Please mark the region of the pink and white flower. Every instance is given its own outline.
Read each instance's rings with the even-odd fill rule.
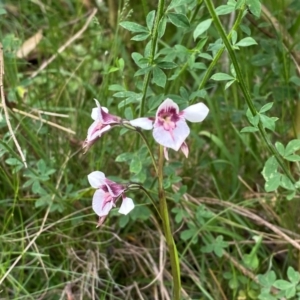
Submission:
[[[94,99],[96,103],[97,107],[92,109],[92,111],[91,116],[94,121],[91,125],[88,130],[87,137],[83,145],[83,148],[86,148],[87,151],[93,143],[102,136],[103,133],[111,129],[112,126],[120,124],[123,120],[119,117],[108,113],[108,109],[104,107],[101,107],[100,103],[95,99]]]
[[[204,120],[208,114],[209,110],[207,106],[203,103],[199,103],[192,105],[181,111],[179,111],[178,105],[171,99],[168,98],[158,107],[155,119],[149,118],[140,118],[130,121],[131,126],[141,127],[148,130],[153,128],[153,136],[157,143],[158,143],[166,148],[171,148],[177,151],[181,149],[185,156],[188,156],[188,147],[184,140],[189,136],[190,130],[185,120],[192,122],[200,122]],[[167,149],[165,149],[165,156],[167,159]]]
[[[97,189],[94,194],[93,198],[92,207],[95,213],[101,218],[107,216],[109,212],[112,208],[116,206],[116,202],[121,195],[122,198],[122,203],[118,212],[122,214],[126,215],[134,208],[134,204],[132,199],[125,196],[125,192],[127,189],[126,185],[116,183],[106,178],[104,173],[98,171],[94,171],[88,175],[88,180],[91,186]]]

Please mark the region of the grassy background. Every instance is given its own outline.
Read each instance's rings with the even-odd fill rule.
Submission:
[[[137,206],[129,217],[119,217],[115,211],[100,230],[95,228],[97,219],[91,208],[92,191],[87,181],[87,174],[94,170],[100,170],[119,180],[136,178],[129,171],[129,164],[115,162],[116,157],[125,152],[135,151],[138,142],[136,137],[116,129],[107,134],[84,156],[81,147],[88,127],[91,123],[90,113],[96,98],[113,113],[122,116],[136,116],[136,106],[117,108],[121,98],[112,97],[111,84],[119,84],[132,91],[136,91],[134,72],[138,69],[131,57],[132,52],[144,52],[145,43],[130,41],[131,34],[117,26],[120,20],[130,20],[144,25],[146,14],[157,6],[156,1],[143,1],[139,4],[120,1],[0,1],[0,5],[5,10],[0,19],[0,39],[4,48],[5,69],[4,84],[5,97],[10,110],[10,120],[22,149],[26,154],[28,169],[24,168],[8,131],[3,113],[0,109],[0,231],[0,278],[5,277],[0,286],[0,299],[167,299],[171,289],[168,259],[159,221],[154,209],[140,192],[132,194]],[[286,268],[292,266],[299,271],[299,252],[280,233],[285,233],[293,240],[299,239],[299,197],[287,202],[284,193],[265,193],[261,171],[269,153],[258,134],[240,134],[241,128],[248,125],[245,117],[246,105],[236,83],[224,92],[224,84],[209,80],[205,87],[208,94],[204,101],[210,108],[209,118],[200,125],[194,124],[189,138],[190,156],[187,160],[180,153],[170,152],[171,162],[165,167],[169,185],[168,190],[174,233],[181,259],[183,290],[184,299],[256,299],[261,287],[255,281],[256,275],[264,273],[272,268],[279,278],[286,278]],[[298,86],[289,80],[298,71],[300,8],[296,1],[263,1],[266,8],[283,28],[275,28],[270,18],[244,18],[242,24],[249,27],[259,46],[244,48],[238,52],[238,58],[246,76],[246,80],[258,108],[268,102],[275,102],[269,115],[279,117],[274,134],[269,132],[271,140],[285,143],[299,134]],[[197,90],[205,70],[191,69],[184,71],[186,60],[176,59],[183,73],[175,80],[168,82],[165,90],[152,85],[154,95],[167,94],[180,95],[183,86],[189,95]],[[195,46],[191,31],[183,32],[169,23],[166,34],[159,43],[160,50],[174,51],[175,45],[180,44],[191,50]],[[24,42],[37,34],[40,29],[44,35],[39,44],[25,58],[17,58],[16,53]],[[197,14],[191,14],[192,28],[209,16],[204,4],[199,1]],[[213,72],[229,72],[229,59],[225,52]],[[208,247],[222,243],[217,236],[222,236],[227,245],[221,258]],[[230,31],[235,15],[228,15],[221,18],[225,27]],[[211,27],[205,49],[218,38],[217,32]],[[154,182],[151,170],[147,169],[145,183],[149,188]],[[253,236],[262,236],[264,241],[255,248]],[[296,178],[299,172],[298,164],[291,164],[290,168]],[[255,263],[247,261],[247,254],[255,253]],[[40,66],[54,55],[55,59],[41,70]],[[64,45],[68,46],[56,56],[57,50]],[[79,32],[76,41],[67,42]],[[291,35],[291,41],[286,41],[287,33]],[[175,188],[186,186],[179,192]],[[225,1],[215,1],[216,6]],[[81,31],[88,22],[87,30]]]

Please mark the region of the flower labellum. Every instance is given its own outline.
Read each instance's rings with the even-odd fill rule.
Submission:
[[[112,115],[108,113],[108,109],[104,107],[101,107],[99,103],[96,99],[94,99],[96,103],[97,107],[93,108],[91,116],[94,121],[91,125],[88,130],[87,137],[83,145],[83,148],[86,148],[85,152],[89,149],[94,142],[101,137],[103,133],[107,131],[113,126],[121,123],[122,119],[119,117]]]
[[[102,224],[109,211],[115,206],[117,201],[119,197],[122,197],[122,203],[119,210],[119,213],[126,215],[134,208],[134,204],[132,199],[125,196],[125,192],[127,189],[126,185],[119,184],[107,179],[103,173],[99,171],[94,171],[88,175],[88,180],[91,186],[97,189],[94,194],[93,199],[92,206],[94,211],[99,217],[99,226],[101,221]]]

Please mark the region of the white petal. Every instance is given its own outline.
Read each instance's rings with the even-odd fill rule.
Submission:
[[[100,217],[108,215],[109,211],[112,209],[113,205],[113,201],[111,201],[107,202],[104,206],[105,196],[105,192],[101,190],[96,190],[93,197],[92,207],[95,213]]]
[[[168,98],[162,102],[158,108],[156,113],[156,117],[161,113],[165,113],[172,109],[172,108],[176,110],[176,113],[179,113],[179,108],[178,106],[172,99]]]
[[[159,126],[158,124],[155,124],[153,131],[153,136],[156,141],[157,142],[162,145],[166,147],[174,149],[176,151],[178,151],[182,144],[190,133],[190,130],[188,126],[185,121],[186,120],[180,120],[176,122],[176,126],[174,130],[173,131],[169,131],[165,130],[163,126]]]
[[[93,120],[100,120],[102,121],[103,117],[102,119],[101,110],[102,110],[107,113],[108,113],[108,109],[105,107],[101,107],[101,106],[98,100],[96,99],[94,99],[96,103],[96,105],[97,107],[92,109],[92,113],[91,116]]]
[[[164,156],[167,161],[169,160],[168,152],[168,148],[166,147],[164,147]]]
[[[135,127],[139,127],[145,130],[151,130],[153,127],[153,120],[150,119],[146,117],[141,117],[143,118],[139,118],[129,121],[130,124]]]
[[[98,100],[96,99],[93,100],[96,102],[97,107],[101,109],[105,112],[108,113],[108,109],[105,107],[101,106]]]
[[[183,115],[185,119],[191,122],[200,122],[204,120],[208,114],[209,110],[207,106],[203,103],[199,103],[192,105],[183,110]]]
[[[98,120],[102,121],[101,111],[100,111],[101,109],[97,107],[92,109],[91,118],[94,120]]]
[[[93,188],[98,188],[102,185],[103,185],[105,178],[105,174],[102,172],[98,171],[94,171],[88,175],[88,180],[90,184]]]
[[[127,197],[123,199],[122,203],[118,212],[122,214],[126,215],[134,208],[134,204],[132,199]]]

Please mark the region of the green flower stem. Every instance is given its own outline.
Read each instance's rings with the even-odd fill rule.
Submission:
[[[140,135],[145,143],[152,160],[153,166],[158,177],[158,170],[156,162],[152,151],[147,139],[144,134],[140,129],[136,129],[136,130]]]
[[[163,146],[159,146],[159,152],[158,173],[159,195],[160,209],[160,213],[162,218],[164,234],[165,234],[166,241],[170,255],[171,266],[174,286],[173,295],[173,300],[180,300],[181,291],[181,287],[180,268],[178,254],[175,242],[174,241],[171,229],[170,224],[168,209],[165,192],[163,185],[163,165],[164,159]]]
[[[251,98],[250,92],[246,85],[244,78],[233,49],[222,25],[215,11],[214,5],[211,0],[204,0],[210,14],[214,22],[215,26],[221,37],[223,41],[228,52],[235,69],[237,76],[239,85],[241,89],[246,101],[249,108],[253,116],[256,116],[258,113]],[[269,150],[275,157],[278,163],[284,172],[293,183],[295,183],[295,180],[289,171],[287,166],[281,158],[280,155],[269,139],[263,125],[259,121],[258,127],[259,131]]]
[[[152,203],[160,218],[162,218],[160,212],[155,203],[156,202],[147,189],[146,189],[142,186],[140,186],[140,189],[143,190],[144,194],[145,193]]]
[[[142,131],[138,128],[134,127],[135,126],[130,125],[128,121],[125,122],[127,123],[123,122],[123,126],[128,129],[137,132],[139,134],[145,143],[146,146],[151,157],[153,166],[158,177],[158,171],[157,164],[150,146],[146,137]]]
[[[220,49],[219,49],[213,60],[210,64],[206,72],[199,85],[199,90],[203,89],[210,76],[213,69],[216,65],[219,60],[225,49],[225,46],[224,46]],[[240,24],[244,14],[244,10],[242,9],[240,9],[238,16],[234,24],[227,37],[228,41],[231,38],[232,34],[232,32],[237,30]],[[194,101],[190,102],[193,103]]]
[[[158,36],[158,31],[159,23],[164,13],[164,7],[165,1],[163,0],[159,0],[158,5],[158,7],[152,32],[152,36],[151,40],[152,44],[150,56],[149,65],[153,65],[155,54],[157,44]],[[142,92],[143,96],[142,96],[140,109],[139,113],[139,117],[143,116],[144,114],[145,101],[146,97],[147,90],[150,80],[151,72],[150,72],[145,75],[143,83],[143,87]]]

